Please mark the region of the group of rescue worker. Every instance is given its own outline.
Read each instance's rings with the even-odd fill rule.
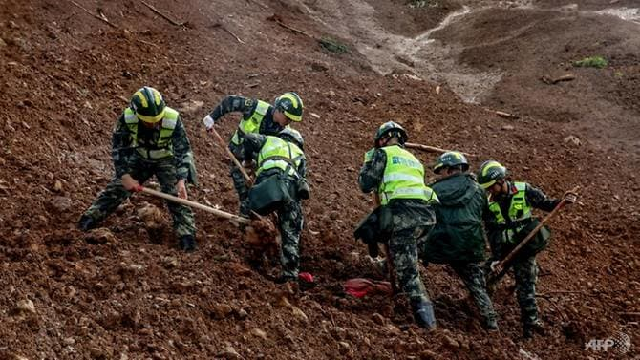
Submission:
[[[505,257],[539,222],[532,214],[533,207],[550,212],[561,201],[548,199],[542,191],[524,182],[510,180],[506,168],[494,160],[484,161],[476,174],[469,173],[469,164],[461,152],[446,152],[438,158],[433,170],[440,178],[428,187],[425,183],[425,172],[422,163],[403,146],[408,138],[407,131],[392,120],[381,125],[374,136],[373,148],[366,152],[358,180],[361,191],[374,194],[377,206],[357,227],[354,235],[369,245],[370,255],[377,256],[379,242],[387,249],[387,264],[400,292],[408,297],[417,325],[426,328],[436,328],[434,307],[420,278],[417,262],[450,265],[461,278],[479,309],[484,327],[489,330],[498,330],[497,317],[487,290],[486,277],[492,266]],[[289,126],[291,122],[302,122],[304,104],[298,93],[288,92],[277,97],[273,103],[241,96],[227,96],[202,120],[208,132],[226,114],[238,112],[243,117],[229,144],[229,149],[239,162],[230,161],[232,179],[240,201],[240,215],[248,217],[252,211],[263,216],[276,211],[281,240],[280,261],[282,269],[276,283],[297,282],[300,268],[299,245],[304,220],[301,201],[309,198],[304,140],[301,134]],[[187,183],[198,184],[193,154],[179,112],[167,106],[159,90],[146,86],[138,90],[117,120],[112,140],[112,155],[116,174],[81,217],[77,227],[84,232],[95,228],[125,200],[141,188],[141,184],[155,175],[164,193],[187,199]],[[527,338],[542,330],[535,299],[535,287],[538,269],[535,257],[548,243],[550,232],[545,226],[510,265],[514,270],[523,326],[523,335]],[[197,249],[195,219],[190,208],[180,203],[167,201],[180,249],[188,253]],[[235,163],[240,163],[256,175],[249,188],[242,170]],[[485,261],[485,237],[489,242],[491,253],[489,260]],[[576,200],[576,194],[566,193],[563,201],[570,203]]]

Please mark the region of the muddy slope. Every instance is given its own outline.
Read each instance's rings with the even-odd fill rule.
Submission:
[[[272,1],[193,1],[188,8],[172,1],[158,0],[152,4],[187,26],[173,26],[140,3],[76,1],[93,13],[99,9],[117,28],[110,27],[67,2],[45,1],[10,2],[0,9],[0,69],[2,73],[0,99],[0,235],[0,287],[0,358],[98,358],[103,359],[238,358],[291,359],[360,358],[511,359],[525,353],[548,360],[600,356],[584,349],[585,341],[622,331],[638,344],[639,250],[638,168],[631,155],[597,146],[594,133],[586,129],[580,146],[563,140],[576,132],[541,112],[510,121],[462,100],[446,87],[401,74],[380,75],[357,41],[363,30],[346,30],[321,21],[325,13],[320,2]],[[362,256],[366,250],[351,239],[352,226],[372,205],[368,197],[357,192],[357,171],[377,125],[392,118],[406,126],[412,141],[475,153],[474,169],[483,158],[500,158],[517,178],[525,178],[555,196],[578,184],[585,193],[580,203],[554,221],[555,242],[540,258],[539,304],[549,333],[526,344],[520,341],[519,311],[508,281],[496,300],[502,332],[490,336],[480,328],[476,312],[466,300],[462,285],[449,268],[432,266],[422,272],[434,301],[441,328],[430,334],[414,327],[402,301],[396,309],[383,296],[357,300],[343,294],[342,281],[355,276],[381,277]],[[234,211],[237,207],[222,150],[201,130],[200,119],[228,92],[268,99],[291,89],[301,93],[308,108],[300,128],[307,141],[312,199],[305,204],[306,226],[303,236],[302,267],[316,276],[316,286],[299,292],[276,286],[270,280],[276,268],[250,269],[237,228],[197,211],[199,252],[187,256],[176,250],[168,217],[161,235],[147,233],[136,211],[147,202],[162,206],[161,202],[137,194],[106,221],[102,236],[81,234],[73,228],[76,220],[112,176],[109,145],[112,127],[127,98],[144,83],[160,88],[170,105],[182,111],[199,167],[201,187],[190,192],[193,199]],[[376,9],[399,10],[391,15],[405,20],[408,34],[421,28],[410,19],[429,18],[432,25],[443,19],[443,9],[403,18],[401,2],[372,1],[370,19],[350,10],[357,3],[343,5],[353,24],[370,21],[381,27]],[[343,56],[326,53],[310,37],[289,31],[266,18],[275,12],[291,27],[315,36],[337,36],[353,50]],[[637,116],[637,88],[628,76],[620,79],[620,98],[630,99],[628,109]],[[229,137],[238,120],[232,115],[220,123],[220,132]],[[518,103],[505,98],[504,109],[517,109]],[[427,165],[434,160],[434,154],[418,154]],[[545,96],[540,87],[532,87],[533,98]],[[628,65],[638,61],[630,54]]]

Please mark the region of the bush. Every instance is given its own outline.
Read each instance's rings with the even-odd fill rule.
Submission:
[[[338,54],[345,53],[349,52],[349,48],[345,45],[341,43],[337,40],[330,37],[324,37],[317,41],[319,41],[321,47],[326,50],[332,53],[336,53]]]
[[[573,66],[578,67],[591,67],[600,69],[604,68],[608,66],[608,61],[602,56],[596,55],[598,56],[595,56],[587,57],[581,60],[573,62]]]

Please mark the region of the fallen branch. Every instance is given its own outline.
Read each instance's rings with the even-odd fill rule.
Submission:
[[[484,108],[485,111],[493,113],[501,117],[507,118],[518,119],[519,117],[520,116],[516,115],[500,111],[487,108]]]
[[[102,17],[98,15],[91,12],[76,2],[72,0],[69,0],[71,3],[88,14],[101,21],[116,29],[120,29],[116,25],[112,23],[104,17]]]
[[[314,36],[304,31],[297,29],[291,27],[285,24],[282,20],[277,14],[273,14],[266,19],[272,21],[273,21],[280,26],[290,31],[295,33],[300,34],[307,36],[316,40],[320,40]]]
[[[213,26],[213,28],[219,27],[224,31],[228,33],[234,37],[239,43],[244,44],[245,44],[245,41],[244,41],[234,33],[226,28],[223,24],[219,23],[215,23]]]
[[[640,312],[619,312],[618,314],[620,315],[633,316],[640,316]]]
[[[142,0],[141,1],[143,5],[144,5],[152,11],[160,16],[169,22],[173,25],[180,27],[184,26],[187,23],[179,23],[175,21],[168,16],[158,10],[153,6],[149,4]]]
[[[451,151],[452,150],[447,150],[436,147],[420,144],[408,142],[407,141],[404,145],[408,148],[412,148],[426,151],[430,152],[443,153]],[[462,154],[466,156],[473,157],[477,156],[476,155],[463,152],[459,152]]]
[[[145,40],[137,39],[138,42],[148,45],[158,48],[160,47],[159,45],[146,41]]]
[[[556,78],[551,78],[547,76],[542,76],[542,81],[546,83],[547,84],[552,85],[562,81],[570,81],[575,79],[575,75],[573,74],[568,73],[563,75]]]

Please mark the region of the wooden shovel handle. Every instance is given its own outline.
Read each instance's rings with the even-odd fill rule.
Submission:
[[[236,224],[249,224],[250,220],[246,218],[225,212],[202,204],[194,201],[187,200],[158,191],[141,186],[135,190],[155,196],[162,198],[166,200],[183,204],[191,207],[200,209],[230,221]]]
[[[224,148],[231,159],[240,170],[242,173],[247,183],[250,184],[253,182],[245,170],[244,167],[230,150],[227,146],[227,144],[224,139],[220,136],[213,126],[210,130],[212,133],[217,139],[222,147]]]
[[[451,150],[442,149],[440,148],[426,145],[408,142],[405,142],[405,147],[410,148],[412,148],[426,151],[430,152],[443,153],[451,151]],[[462,154],[469,157],[476,157],[474,156],[476,155],[463,152],[459,152]]]

